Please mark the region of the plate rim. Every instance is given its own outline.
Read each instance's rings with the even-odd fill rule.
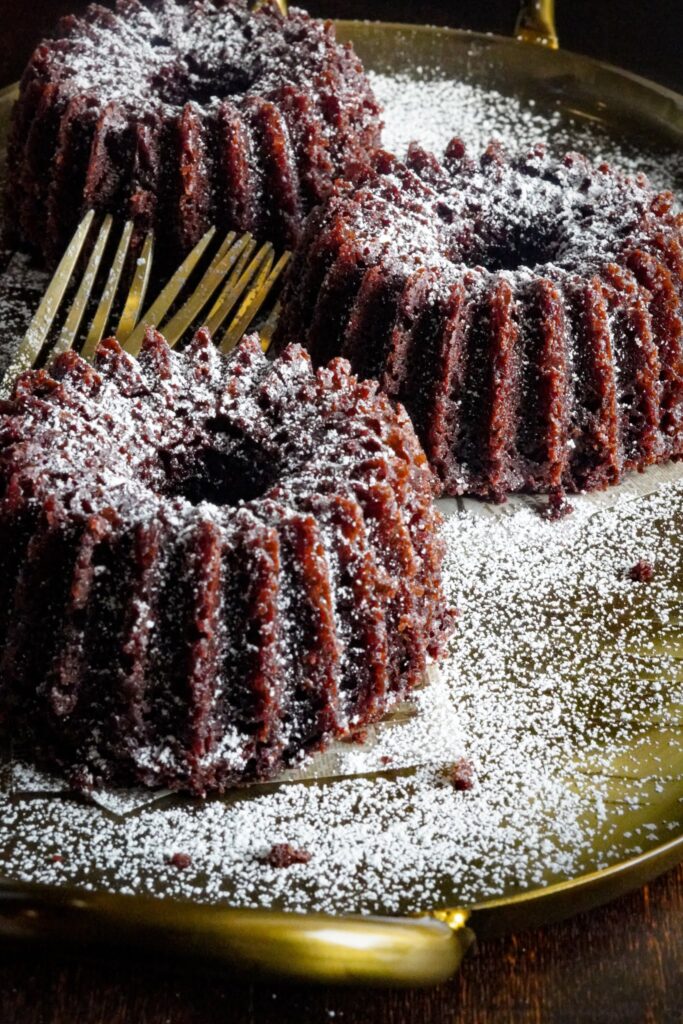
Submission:
[[[680,834],[644,852],[599,869],[544,886],[537,886],[509,896],[496,897],[469,905],[446,904],[426,908],[421,912],[429,915],[470,914],[477,935],[488,937],[527,927],[538,927],[596,907],[637,889],[683,861],[683,829]],[[646,92],[672,102],[683,112],[683,93],[677,91],[617,65],[561,48],[557,51],[513,37],[446,26],[364,19],[332,19],[334,25],[346,30],[370,28],[395,32],[408,31],[467,40],[491,47],[501,45],[534,51],[550,64],[559,54],[584,66],[594,68],[638,85]],[[39,899],[75,900],[93,891],[82,886],[29,883],[5,876],[0,872],[0,934],[5,897],[30,891]],[[134,895],[96,890],[132,908],[149,902],[168,903],[197,912],[217,905],[167,897]],[[349,914],[317,914],[312,911],[303,915],[288,911],[266,911],[281,917],[326,917],[335,920],[353,917]],[[0,105],[17,95],[19,80],[0,88]],[[222,906],[236,915],[254,913],[250,908]],[[401,921],[406,915],[383,915]]]

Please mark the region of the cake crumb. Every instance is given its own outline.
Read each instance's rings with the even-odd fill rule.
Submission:
[[[0,785],[0,861],[3,876],[18,880],[141,893],[243,908],[276,904],[292,912],[409,914],[442,901],[445,884],[465,904],[570,878],[596,866],[595,829],[605,838],[597,866],[604,867],[632,856],[681,829],[678,768],[682,746],[680,661],[665,652],[680,641],[680,530],[683,525],[683,479],[671,465],[667,482],[604,506],[605,494],[576,497],[574,515],[550,524],[535,512],[538,500],[510,499],[507,514],[492,516],[486,503],[444,501],[448,598],[462,610],[451,651],[429,685],[415,692],[417,715],[380,733],[381,747],[343,748],[342,779],[250,790],[248,798],[147,805],[122,817],[31,784],[41,794],[18,800]],[[683,150],[652,150],[579,120],[571,123],[559,105],[550,112],[466,81],[371,74],[386,111],[385,146],[401,153],[413,138],[439,153],[453,135],[453,110],[467,146],[480,152],[495,135],[513,150],[547,137],[556,155],[572,148],[606,159],[633,174],[644,170],[659,188],[683,188]],[[0,296],[0,321],[6,338],[22,337],[49,280],[17,255]],[[296,871],[267,871],[257,858],[273,836],[284,836],[314,852],[310,867]],[[475,755],[476,787],[466,798],[435,774],[466,750]],[[654,785],[660,801],[671,791],[675,816],[656,833],[638,824],[638,809]],[[641,779],[639,749],[645,723],[654,723],[666,738],[665,759],[649,761],[654,776]],[[193,870],[159,872],[159,849],[191,851]],[[627,571],[645,553],[655,566],[655,578],[646,586],[633,586]],[[393,755],[396,779],[375,774],[387,747]],[[63,864],[34,851],[61,849]],[[577,764],[596,774],[580,775],[590,783],[577,785]],[[642,628],[656,616],[656,631]],[[642,476],[628,477],[639,489]]]
[[[445,769],[444,776],[456,791],[467,791],[472,789],[474,782],[474,772],[472,762],[465,758],[460,758]]]
[[[179,869],[186,869],[192,864],[192,859],[189,854],[182,852],[175,852],[169,857],[168,862],[170,865]]]
[[[305,864],[309,862],[312,856],[310,852],[304,849],[296,847],[289,843],[279,843],[273,845],[266,855],[258,858],[260,863],[275,868],[289,867],[296,864]]]
[[[574,507],[567,500],[563,492],[553,491],[548,496],[548,503],[541,509],[540,514],[545,520],[553,522],[563,519],[574,511]]]
[[[650,582],[654,576],[654,565],[649,561],[645,559],[641,559],[629,569],[629,576],[633,581],[640,582]]]
[[[341,742],[350,744],[363,745],[366,743],[368,736],[368,729],[365,727],[354,727],[349,733],[341,737]]]

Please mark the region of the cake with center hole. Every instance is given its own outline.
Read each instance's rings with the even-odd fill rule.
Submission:
[[[94,3],[82,15],[63,18],[54,35],[36,48],[23,75],[8,146],[7,227],[10,240],[24,244],[51,263],[60,256],[84,212],[89,208],[133,219],[138,234],[153,229],[170,266],[212,225],[251,234],[288,247],[296,241],[304,215],[328,193],[333,179],[380,140],[380,112],[360,63],[350,46],[337,43],[332,25],[293,7],[286,17],[270,2],[251,12],[245,0],[199,0],[190,4],[161,0],[144,5],[136,0],[118,0],[113,11]]]
[[[378,392],[376,383],[358,381],[342,359],[314,372],[307,354],[295,345],[268,362],[256,337],[245,338],[229,357],[218,353],[205,328],[178,354],[150,327],[138,362],[111,339],[100,344],[94,367],[72,352],[58,356],[49,369],[26,371],[0,409],[0,718],[3,733],[32,751],[41,763],[59,767],[82,789],[105,783],[154,785],[206,795],[251,780],[271,779],[289,765],[378,719],[422,680],[429,659],[438,656],[451,625],[441,586],[442,545],[434,502],[435,481],[406,414]]]
[[[384,393],[405,406],[445,493],[503,499],[509,492],[548,492],[559,502],[563,493],[606,488],[627,473],[683,454],[683,219],[670,193],[654,191],[642,175],[630,177],[605,164],[594,166],[577,153],[554,159],[541,146],[514,158],[495,143],[477,159],[455,138],[441,160],[413,144],[405,162],[381,151],[310,216],[287,275],[276,347],[295,337],[308,349],[316,366],[339,354],[349,360],[355,373],[378,379]]]

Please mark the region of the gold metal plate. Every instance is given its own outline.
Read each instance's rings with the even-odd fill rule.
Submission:
[[[641,885],[683,859],[683,834],[673,833],[665,843],[663,830],[659,844],[626,862],[525,893],[509,893],[502,898],[483,899],[471,908],[458,909],[457,893],[445,890],[440,905],[423,908],[438,920],[426,925],[424,920],[365,920],[239,911],[124,896],[104,896],[64,889],[43,889],[7,881],[0,883],[0,932],[16,936],[92,942],[98,935],[110,941],[122,940],[144,948],[187,952],[192,947],[201,958],[212,956],[241,970],[283,974],[312,980],[429,983],[444,977],[456,967],[469,942],[468,924],[481,936],[542,924],[594,906]],[[415,77],[417,70],[465,80],[533,102],[542,108],[569,111],[572,115],[662,146],[683,145],[683,97],[621,70],[568,53],[497,37],[420,26],[338,22],[339,39],[351,39],[368,68]],[[6,128],[12,89],[0,95],[0,144]],[[660,803],[651,809],[665,823],[670,809]]]

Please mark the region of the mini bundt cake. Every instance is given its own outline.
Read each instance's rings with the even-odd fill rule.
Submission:
[[[193,245],[210,224],[251,233],[287,247],[296,241],[304,214],[327,194],[332,180],[345,165],[379,142],[379,109],[353,49],[336,43],[333,27],[293,8],[285,18],[271,2],[250,13],[246,0],[198,0],[186,6],[176,0],[153,0],[149,7],[135,0],[117,0],[115,12],[93,4],[82,17],[63,18],[54,37],[37,47],[23,76],[8,148],[7,218],[10,236],[53,262],[65,247],[85,209],[93,208],[132,217],[140,232],[153,227],[163,242],[161,250],[176,256]]]
[[[669,193],[655,193],[642,176],[628,177],[604,164],[594,168],[579,154],[552,160],[541,146],[514,160],[494,143],[478,161],[469,158],[461,142],[453,140],[442,162],[413,144],[405,163],[379,151],[372,167],[363,169],[309,218],[286,283],[276,348],[295,335],[309,351],[316,366],[342,354],[360,376],[377,377],[384,392],[404,404],[446,493],[503,499],[509,491],[547,492],[560,501],[563,492],[601,488],[619,481],[625,472],[683,454],[683,221]]]
[[[442,549],[433,499],[435,480],[406,415],[379,393],[375,382],[358,382],[341,359],[314,372],[307,354],[296,345],[268,362],[256,338],[246,338],[229,358],[218,353],[204,328],[184,353],[174,354],[160,335],[150,328],[139,362],[127,355],[113,338],[100,344],[94,368],[74,353],[61,354],[48,369],[23,373],[0,413],[0,721],[11,738],[29,743],[41,760],[64,767],[82,788],[108,780],[207,793],[275,774],[284,766],[377,718],[421,680],[429,656],[437,656],[450,624],[440,582]]]

